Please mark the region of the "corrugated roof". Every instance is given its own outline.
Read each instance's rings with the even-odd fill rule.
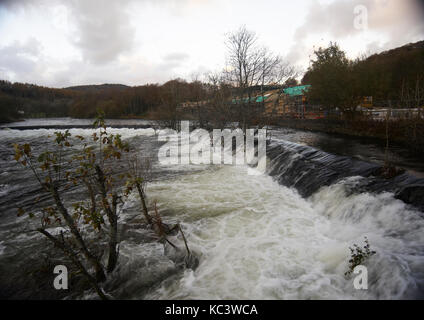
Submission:
[[[265,101],[272,96],[271,95],[269,92],[268,94],[267,94],[263,96],[258,96],[256,100],[257,104],[258,103]]]
[[[250,102],[254,102],[259,103],[265,101],[270,98],[272,94],[270,93],[269,93],[262,96],[252,97],[250,98]],[[248,98],[238,99],[232,99],[232,103],[234,104],[242,102],[245,103],[249,102],[249,98],[247,97]]]
[[[284,89],[283,88],[284,93],[289,95],[292,96],[298,96],[302,95],[306,92],[307,92],[311,85],[303,85],[301,86],[297,86]]]

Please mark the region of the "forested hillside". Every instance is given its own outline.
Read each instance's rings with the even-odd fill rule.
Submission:
[[[64,117],[69,116],[77,118],[90,118],[95,116],[97,108],[103,109],[109,118],[143,117],[148,113],[153,113],[157,115],[169,113],[178,104],[185,101],[196,101],[205,96],[208,87],[199,81],[187,82],[181,79],[176,79],[167,82],[163,85],[153,84],[131,87],[118,84],[112,84],[79,86],[60,89],[48,88],[30,84],[16,83],[5,81],[0,81],[0,121],[10,121],[23,117],[27,118],[36,117]]]
[[[413,108],[423,106],[424,102],[424,40],[416,43],[406,45],[401,47],[364,58],[359,58],[355,60],[350,60],[337,44],[332,43],[328,48],[320,48],[315,53],[316,58],[312,62],[311,66],[303,77],[302,83],[312,85],[309,96],[311,102],[322,105],[330,109],[338,108],[347,111],[353,111],[363,97],[372,96],[374,106],[381,107]]]

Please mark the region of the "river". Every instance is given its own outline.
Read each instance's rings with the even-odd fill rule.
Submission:
[[[104,285],[106,291],[116,299],[418,299],[424,298],[424,227],[422,199],[424,165],[422,159],[414,157],[400,148],[393,148],[390,155],[393,162],[407,170],[404,174],[389,180],[374,175],[384,159],[384,149],[378,143],[282,128],[272,128],[267,153],[268,162],[266,175],[247,175],[247,166],[211,165],[183,165],[163,166],[157,160],[158,149],[162,144],[157,138],[158,129],[148,128],[149,123],[142,120],[121,120],[117,123],[112,119],[110,132],[118,133],[135,148],[136,153],[153,158],[153,180],[147,187],[148,201],[156,200],[164,220],[171,223],[181,221],[191,249],[200,260],[195,270],[180,268],[164,251],[164,245],[154,241],[145,241],[149,233],[133,220],[140,215],[138,200],[132,195],[121,209],[120,220],[122,227],[119,267]],[[37,280],[29,278],[31,264],[50,256],[53,249],[41,235],[21,232],[32,223],[28,217],[16,217],[16,208],[40,195],[36,183],[29,173],[14,162],[12,143],[30,142],[35,148],[42,148],[55,129],[33,129],[47,125],[80,127],[69,130],[74,135],[89,136],[93,130],[84,128],[91,122],[72,119],[36,120],[3,126],[0,133],[0,296],[4,298],[43,298],[46,290]],[[364,237],[368,238],[372,249],[378,252],[367,261],[369,281],[368,290],[355,290],[351,280],[344,277],[350,256],[349,247],[354,244],[363,245]],[[94,298],[90,291],[79,298]]]

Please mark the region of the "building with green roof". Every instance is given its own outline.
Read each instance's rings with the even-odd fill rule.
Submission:
[[[293,97],[297,96],[301,96],[308,91],[311,86],[312,85],[303,85],[299,86],[291,87],[284,89],[283,88],[283,92],[288,95]]]

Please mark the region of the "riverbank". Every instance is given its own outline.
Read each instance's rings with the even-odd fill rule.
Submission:
[[[279,120],[274,120],[272,124],[280,127],[284,127],[315,132],[320,132],[351,137],[371,139],[383,145],[386,145],[386,123],[381,121],[360,120],[356,121],[331,120],[325,119],[314,120],[310,119],[281,119]],[[393,144],[403,147],[418,155],[424,155],[424,121],[402,120],[390,121],[388,127],[389,147]]]
[[[0,121],[0,125],[3,125],[15,122],[24,121],[23,119],[19,119],[5,118],[1,118]]]

